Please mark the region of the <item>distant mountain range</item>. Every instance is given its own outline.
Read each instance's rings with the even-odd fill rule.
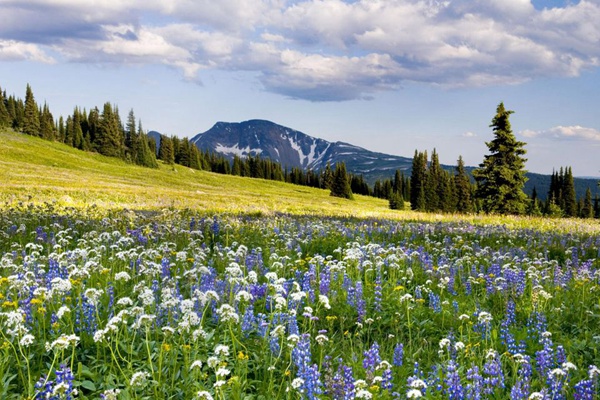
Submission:
[[[235,154],[241,157],[258,155],[280,163],[283,167],[319,170],[324,168],[328,162],[331,166],[338,162],[345,162],[348,172],[358,175],[362,175],[371,186],[375,181],[392,178],[396,170],[401,170],[406,176],[411,174],[412,158],[374,152],[345,142],[332,142],[310,136],[302,132],[264,120],[250,120],[238,123],[218,122],[206,132],[198,134],[189,140],[200,149],[218,153],[232,160]],[[550,175],[528,173],[528,181],[525,186],[525,192],[530,194],[535,186],[540,199],[545,199],[550,183]],[[597,179],[575,178],[575,185],[578,198],[584,195],[587,188],[592,188],[592,193],[596,194]],[[160,137],[158,132],[153,131],[149,133],[159,144]],[[453,170],[455,166],[443,165],[444,169]],[[468,167],[470,172],[475,167]]]

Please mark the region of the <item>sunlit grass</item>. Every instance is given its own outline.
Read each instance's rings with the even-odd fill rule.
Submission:
[[[170,208],[191,209],[208,213],[259,213],[263,214],[284,213],[298,215],[316,215],[438,222],[462,220],[479,225],[500,224],[513,228],[589,232],[600,232],[600,224],[595,221],[476,215],[446,215],[390,210],[386,200],[357,195],[354,201],[331,197],[327,190],[318,189],[272,181],[231,176],[161,164],[158,169],[144,168],[128,164],[120,160],[74,149],[65,145],[6,131],[0,133],[0,207],[23,203],[40,204],[51,202],[57,206],[83,208],[92,206],[107,210],[123,209],[146,210]]]

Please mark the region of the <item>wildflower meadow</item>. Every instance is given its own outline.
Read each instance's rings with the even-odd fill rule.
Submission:
[[[0,214],[0,399],[440,399],[600,399],[600,237],[595,230],[568,233],[531,227],[513,228],[501,224],[477,225],[464,221],[418,222],[314,216],[203,214],[182,210],[150,212],[57,209],[51,205],[9,207]]]

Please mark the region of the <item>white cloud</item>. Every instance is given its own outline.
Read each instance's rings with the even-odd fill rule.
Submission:
[[[572,141],[576,140],[581,141],[596,142],[600,142],[600,130],[576,125],[574,126],[558,126],[545,130],[538,131],[528,130],[521,132],[521,135],[530,138],[536,138],[556,140],[567,140]]]
[[[598,1],[586,0],[560,8],[535,10],[529,0],[490,1],[486,0],[359,0],[353,1],[331,0],[175,0],[168,2],[153,0],[142,2],[131,0],[0,0],[3,23],[0,27],[0,56],[3,60],[24,59],[48,62],[50,51],[64,55],[67,61],[103,63],[152,63],[169,65],[180,69],[186,78],[193,80],[201,69],[244,70],[257,72],[266,89],[292,97],[313,100],[343,100],[367,97],[378,91],[395,90],[405,82],[420,82],[446,87],[468,87],[515,84],[542,77],[579,75],[584,70],[600,66],[600,5]]]
[[[52,57],[46,54],[38,45],[10,40],[4,40],[0,39],[0,61],[18,61],[27,60],[45,63],[54,63],[55,61]]]
[[[477,137],[477,134],[473,133],[475,132],[467,131],[469,132],[464,132],[462,135],[462,137],[469,138]]]

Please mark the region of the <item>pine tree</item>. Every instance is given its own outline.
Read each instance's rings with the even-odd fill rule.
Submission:
[[[479,169],[474,170],[473,174],[477,182],[477,197],[481,200],[483,211],[487,213],[506,214],[522,214],[526,211],[527,195],[522,191],[526,180],[524,167],[526,160],[523,156],[526,152],[524,148],[525,143],[517,141],[511,129],[509,117],[513,112],[505,109],[504,104],[500,103],[490,126],[493,127],[495,138],[490,142],[486,142],[491,154],[484,156],[484,160]]]
[[[32,90],[29,84],[27,84],[26,91],[26,95],[24,112],[23,121],[23,133],[34,136],[40,136],[40,124],[39,111],[36,103],[34,97]]]
[[[389,199],[389,205],[390,209],[397,210],[403,210],[404,208],[404,201],[399,191],[393,191]]]
[[[471,197],[471,183],[465,169],[464,162],[461,155],[459,157],[454,178],[456,194],[456,211],[460,213],[468,213],[473,212],[473,205]]]
[[[594,209],[592,201],[592,197],[590,188],[588,187],[585,194],[581,211],[581,217],[584,218],[593,218],[594,216]]]
[[[335,197],[339,197],[349,199],[353,199],[353,195],[351,189],[345,164],[344,162],[338,162],[335,167],[330,195]]]
[[[563,197],[562,201],[564,214],[568,217],[575,217],[578,215],[577,210],[577,202],[574,184],[574,180],[571,167],[565,168],[562,192]]]
[[[410,197],[411,207],[413,210],[424,211],[426,206],[425,193],[425,189],[427,173],[427,152],[421,153],[416,150],[413,158],[410,185]]]
[[[5,93],[0,89],[0,127],[7,127],[11,126],[11,118],[8,111],[7,106],[8,101],[7,101]]]
[[[81,114],[76,107],[73,117],[72,146],[78,149],[84,149],[84,139],[80,121]]]
[[[172,165],[175,163],[175,157],[173,145],[173,141],[168,137],[162,134],[161,137],[158,158],[167,164]]]
[[[40,135],[45,139],[50,140],[54,140],[56,135],[55,134],[55,127],[53,115],[51,113],[47,104],[45,102],[40,115]]]
[[[138,165],[153,168],[157,168],[158,166],[155,153],[150,149],[149,140],[147,134],[143,131],[141,121],[138,124],[138,130],[135,135],[135,139],[133,143],[135,147],[132,153],[136,155],[136,159],[133,161]]]
[[[107,156],[123,158],[124,154],[124,140],[120,123],[120,119],[116,113],[116,109],[113,108],[111,104],[107,102],[104,104],[103,111],[100,117],[98,129],[96,133],[95,148],[99,153]]]
[[[125,143],[126,159],[131,162],[140,165],[141,160],[145,159],[144,155],[138,155],[138,150],[139,152],[141,146],[140,139],[138,136],[138,132],[136,128],[136,124],[135,115],[133,109],[131,109],[128,114],[128,116],[125,131]]]
[[[428,211],[438,211],[442,210],[442,199],[445,194],[445,191],[443,179],[443,171],[439,162],[439,157],[435,149],[434,149],[431,155],[431,161],[427,170],[425,182],[425,209]]]
[[[333,173],[329,162],[328,161],[324,170],[323,169],[322,177],[321,181],[324,189],[329,189],[331,190],[333,183]]]

